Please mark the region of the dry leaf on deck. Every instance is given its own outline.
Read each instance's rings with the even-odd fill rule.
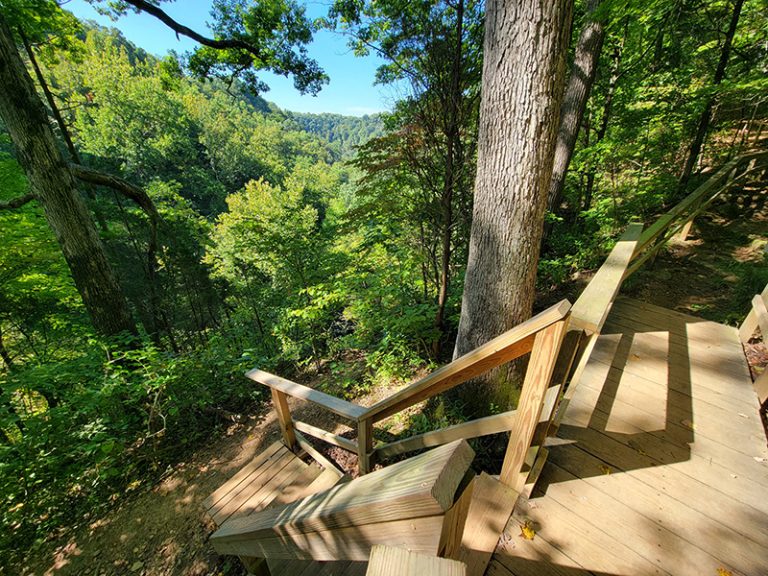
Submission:
[[[527,520],[521,525],[521,534],[525,540],[533,540],[536,533],[532,525],[531,521]]]

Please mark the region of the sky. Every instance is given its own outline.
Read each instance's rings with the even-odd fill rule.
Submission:
[[[327,112],[358,116],[379,112],[391,109],[397,94],[396,88],[373,85],[376,68],[384,61],[374,55],[362,58],[355,57],[347,46],[347,41],[342,35],[328,31],[317,32],[312,43],[308,48],[309,55],[317,61],[331,79],[317,96],[302,95],[294,88],[292,79],[278,76],[267,72],[260,72],[259,76],[271,89],[260,95],[285,110],[316,113]],[[176,34],[151,15],[130,13],[115,22],[97,13],[86,0],[70,0],[62,5],[81,19],[93,20],[102,25],[119,29],[127,39],[152,54],[161,56],[172,50],[182,53],[195,48],[196,42],[182,36],[177,39]],[[162,8],[177,21],[201,33],[210,33],[205,21],[210,20],[211,0],[181,0],[162,4]],[[322,2],[306,2],[308,17],[313,18],[325,15],[327,11],[327,4]]]

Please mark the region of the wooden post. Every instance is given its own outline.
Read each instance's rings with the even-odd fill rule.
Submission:
[[[678,234],[676,240],[680,242],[686,241],[690,233],[695,217],[693,217],[686,222]]]
[[[366,474],[371,471],[371,455],[373,448],[373,425],[371,419],[363,419],[358,422],[358,447],[359,469],[360,476]]]
[[[747,343],[759,326],[758,317],[758,312],[755,307],[753,302],[749,312],[743,322],[739,330],[739,337],[742,343]],[[764,304],[768,305],[768,285],[766,285],[760,296]],[[768,335],[763,333],[763,338],[764,342],[768,340]]]
[[[293,450],[296,444],[296,439],[292,420],[286,394],[273,388],[271,392],[274,407],[277,414],[284,444],[290,449]]]
[[[537,333],[526,374],[514,424],[510,432],[510,436],[500,476],[500,482],[520,493],[525,485],[520,479],[520,473],[540,417],[546,392],[550,382],[567,322],[563,320],[555,323]]]

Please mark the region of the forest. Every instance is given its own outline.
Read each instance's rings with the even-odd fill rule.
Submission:
[[[500,55],[500,0],[339,0],[328,5],[327,16],[312,21],[294,0],[215,0],[211,39],[166,16],[162,1],[90,2],[116,18],[114,29],[77,19],[57,0],[0,0],[0,528],[0,573],[76,522],[96,518],[162,478],[174,465],[238,418],[258,411],[269,395],[242,375],[255,365],[350,399],[451,360],[568,293],[579,273],[597,267],[629,221],[650,222],[726,160],[766,142],[768,110],[768,0],[565,0],[517,3],[547,19],[536,52]],[[385,114],[359,117],[291,112],[271,103],[257,72],[267,69],[292,78],[299,92],[317,93],[327,80],[307,45],[320,28],[346,35],[354,54],[376,53],[384,59],[375,81],[405,87],[403,97]],[[458,421],[474,413],[505,410],[517,401],[514,367],[414,418],[414,429]],[[121,35],[119,17],[133,9],[200,43],[191,54],[150,55]],[[765,266],[738,278],[746,302],[768,282]],[[489,65],[509,72],[509,78],[489,78]]]

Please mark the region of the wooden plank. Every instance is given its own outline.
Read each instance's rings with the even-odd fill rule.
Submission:
[[[514,423],[517,411],[514,410],[450,426],[446,428],[417,435],[381,446],[375,449],[375,453],[379,459],[383,459],[409,452],[445,444],[460,439],[469,439],[509,431]],[[560,388],[556,386],[548,389],[545,396],[545,407],[554,407]],[[537,430],[538,436],[546,432],[551,412],[545,409],[542,413]]]
[[[246,498],[237,500],[232,502],[216,516],[215,520],[223,527],[243,516],[262,510],[279,492],[280,488],[307,470],[307,465],[291,453],[292,459],[275,474],[268,479]],[[230,522],[225,522],[228,518]]]
[[[338,471],[327,469],[323,469],[323,470],[316,480],[308,487],[307,492],[302,498],[312,494],[323,492],[330,489],[337,484],[349,478],[346,476],[339,478]],[[300,498],[294,498],[294,500],[298,500]]]
[[[285,481],[276,485],[276,489],[266,494],[258,507],[253,507],[247,510],[249,514],[254,514],[268,507],[275,507],[284,505],[301,499],[315,493],[313,486],[316,488],[315,482],[325,470],[315,465],[306,465],[299,468],[299,474],[288,476],[284,476]]]
[[[234,519],[222,526],[210,539],[214,543],[245,539],[258,540],[279,536],[298,537],[307,532],[357,526],[411,518],[442,515],[453,505],[457,490],[475,454],[465,441],[459,441],[395,464],[303,500],[279,509],[266,510],[257,515]]]
[[[277,453],[255,473],[249,477],[248,481],[243,483],[223,497],[219,501],[209,512],[215,523],[219,524],[233,513],[249,498],[296,457],[283,447],[283,451]]]
[[[357,449],[358,459],[358,468],[361,475],[366,474],[371,471],[372,465],[373,439],[373,419],[365,418],[358,421],[358,445]]]
[[[309,442],[300,432],[296,431],[295,433],[300,447],[319,464],[325,469],[334,472],[340,479],[344,474],[344,472],[338,468],[335,464],[312,446]]]
[[[374,545],[379,544],[398,547],[405,547],[414,552],[435,555],[437,551],[443,522],[443,515],[349,526],[327,530],[305,532],[300,534],[282,535],[276,534],[269,538],[251,538],[246,536],[224,540],[212,536],[211,542],[218,553],[262,557],[273,559],[312,559],[324,561],[337,560],[367,560]]]
[[[438,555],[443,557],[454,558],[458,557],[458,555],[475,484],[475,476],[473,472],[469,471],[465,477],[465,487],[460,486],[458,490],[460,494],[453,506],[446,512],[438,550]]]
[[[589,333],[600,332],[616,295],[619,289],[628,266],[635,252],[643,227],[642,223],[634,223],[629,225],[606,260],[586,287],[574,304],[571,313],[570,324],[572,328],[584,330]]]
[[[759,326],[756,309],[753,304],[739,329],[739,340],[744,343],[748,342]],[[760,295],[764,304],[768,304],[768,283]],[[763,338],[764,342],[768,340],[768,335],[763,331]]]
[[[284,444],[292,451],[296,443],[296,438],[290,411],[285,393],[272,387],[271,393],[273,404],[278,420]]]
[[[415,553],[402,548],[396,548],[389,546],[377,545],[372,548],[366,576],[466,576],[466,566],[458,561]]]
[[[608,370],[620,371],[652,382],[663,383],[670,389],[690,396],[695,393],[700,400],[718,406],[736,408],[742,411],[749,411],[754,405],[754,396],[748,384],[750,379],[745,359],[739,364],[727,361],[730,356],[707,350],[691,348],[687,355],[668,354],[668,341],[659,335],[645,333],[633,335],[628,349],[617,350],[617,346],[628,346],[622,340],[623,336],[614,334],[602,335],[591,356],[591,361],[583,372],[588,378],[604,378]]]
[[[662,466],[657,459],[651,458],[648,454],[629,445],[629,438],[622,440],[621,435],[607,435],[591,429],[567,426],[564,422],[560,436],[578,442],[580,448],[606,463],[605,471],[615,474],[622,473],[631,475],[659,489],[712,518],[727,518],[733,515],[735,510],[740,510],[740,523],[732,525],[732,530],[749,536],[762,545],[768,545],[768,524],[765,520],[765,502],[758,502],[758,508],[740,500],[744,497],[739,490],[729,489],[729,483],[735,479],[728,474],[718,479],[699,475],[700,470],[706,472],[706,461],[695,469],[678,464]],[[765,491],[760,488],[758,495]]]
[[[518,406],[518,413],[510,435],[500,477],[502,483],[512,487],[518,494],[522,489],[519,474],[541,415],[545,394],[549,384],[567,322],[559,321],[538,332],[524,380],[523,387]]]
[[[487,573],[490,576],[496,572],[491,572],[492,566],[496,563],[515,576],[593,576],[560,550],[548,541],[538,531],[531,540],[523,537],[521,529],[521,522],[518,518],[513,516],[510,520],[502,536]]]
[[[210,509],[222,498],[235,489],[266,462],[271,458],[279,451],[285,452],[285,446],[280,442],[274,442],[263,451],[258,454],[248,463],[237,472],[231,478],[204,500],[203,505],[206,510]]]
[[[696,434],[691,442],[692,433],[690,429],[670,423],[663,429],[655,429],[652,419],[643,417],[643,413],[637,414],[638,408],[625,405],[615,405],[613,411],[609,414],[594,406],[587,398],[579,397],[572,399],[573,412],[588,414],[589,423],[594,429],[607,430],[611,435],[625,434],[634,448],[653,455],[664,464],[669,464],[686,461],[692,458],[699,458],[722,472],[768,484],[768,466],[755,459],[768,458],[768,449],[764,442],[752,443],[753,450],[746,453],[736,450],[737,446],[724,443],[721,439],[715,440]],[[755,414],[754,419],[759,421],[759,416]]]
[[[741,165],[755,158],[762,158],[766,153],[762,153],[744,155],[733,159],[725,164],[711,177],[665,214],[658,218],[652,225],[647,228],[640,238],[637,249],[637,254],[626,276],[631,274],[663,244],[652,245],[655,241],[665,235],[673,226],[676,221],[698,204],[712,199],[721,193],[733,183],[734,179],[733,172]],[[748,167],[747,172],[752,171]],[[741,178],[743,174],[736,178]]]
[[[365,415],[375,422],[402,410],[425,399],[447,390],[489,370],[525,354],[531,350],[536,333],[561,320],[569,313],[570,305],[566,299],[557,304],[430,374],[369,408]]]
[[[366,408],[291,381],[255,368],[246,373],[246,377],[252,380],[293,397],[298,398],[317,404],[338,415],[350,420],[355,421],[366,412]]]
[[[704,437],[754,456],[754,451],[765,444],[765,433],[759,419],[758,405],[754,398],[751,406],[743,412],[740,407],[721,407],[699,399],[697,385],[693,385],[694,392],[693,396],[678,391],[662,383],[644,378],[612,368],[606,369],[589,372],[594,377],[583,381],[584,388],[578,392],[582,402],[604,412],[611,419],[623,417],[626,421],[634,423],[647,431],[666,431],[673,436],[677,435],[685,445],[695,438]]]
[[[355,442],[339,435],[335,434],[301,421],[296,420],[294,423],[294,427],[301,432],[308,435],[344,449],[353,453],[357,454],[357,446]]]
[[[533,464],[524,481],[523,495],[529,497],[534,489],[547,460],[549,455],[549,449],[542,445],[539,449]]]
[[[768,309],[766,308],[766,304],[761,295],[755,295],[752,300],[752,306],[756,316],[758,326],[759,326],[764,342],[768,341]]]
[[[577,567],[581,566],[587,571],[604,575],[634,576],[639,575],[668,575],[669,571],[661,569],[634,551],[631,542],[622,534],[604,530],[588,522],[555,500],[544,496],[518,506],[506,532],[514,535],[519,546],[530,546],[531,542],[523,539],[520,535],[520,526],[527,521],[535,529],[534,542],[541,538],[552,544],[561,553],[563,558],[568,558]]]
[[[644,528],[651,526],[653,533],[657,533],[655,526],[669,530],[686,541],[681,547],[696,546],[719,558],[723,563],[745,574],[759,573],[754,564],[755,560],[768,558],[768,549],[730,527],[741,522],[742,507],[734,507],[728,517],[716,519],[709,517],[690,506],[691,497],[681,501],[666,493],[662,487],[649,485],[629,474],[604,474],[605,463],[573,445],[553,451],[552,462],[573,475],[583,477],[585,482],[592,487],[620,500],[634,511],[642,515]],[[579,497],[589,498],[588,493],[578,492]],[[602,523],[601,516],[595,516],[594,521]]]
[[[629,503],[635,496],[631,493],[611,495],[596,488],[556,465],[549,465],[543,474],[541,479],[547,483],[547,498],[558,502],[588,523],[610,534],[621,534],[634,551],[661,569],[671,571],[680,576],[699,576],[703,574],[717,574],[717,568],[723,566],[722,560],[717,557],[717,547],[706,551],[683,538],[694,538],[698,527],[690,526],[681,534],[674,533],[664,522],[655,522],[650,518],[630,508]],[[764,551],[759,556],[748,559],[739,559],[739,565],[727,564],[726,568],[746,574],[757,574],[766,567]],[[679,503],[664,515],[684,514],[685,506]]]
[[[695,215],[693,215],[686,220],[681,229],[679,233],[675,237],[676,241],[681,242],[685,242],[690,234],[695,219]]]
[[[768,367],[754,380],[754,388],[761,406],[766,404],[768,401]]]
[[[503,531],[511,515],[518,497],[519,493],[510,487],[503,484],[483,472],[475,481],[460,547],[456,559],[467,565],[467,576],[482,576],[486,569]]]

